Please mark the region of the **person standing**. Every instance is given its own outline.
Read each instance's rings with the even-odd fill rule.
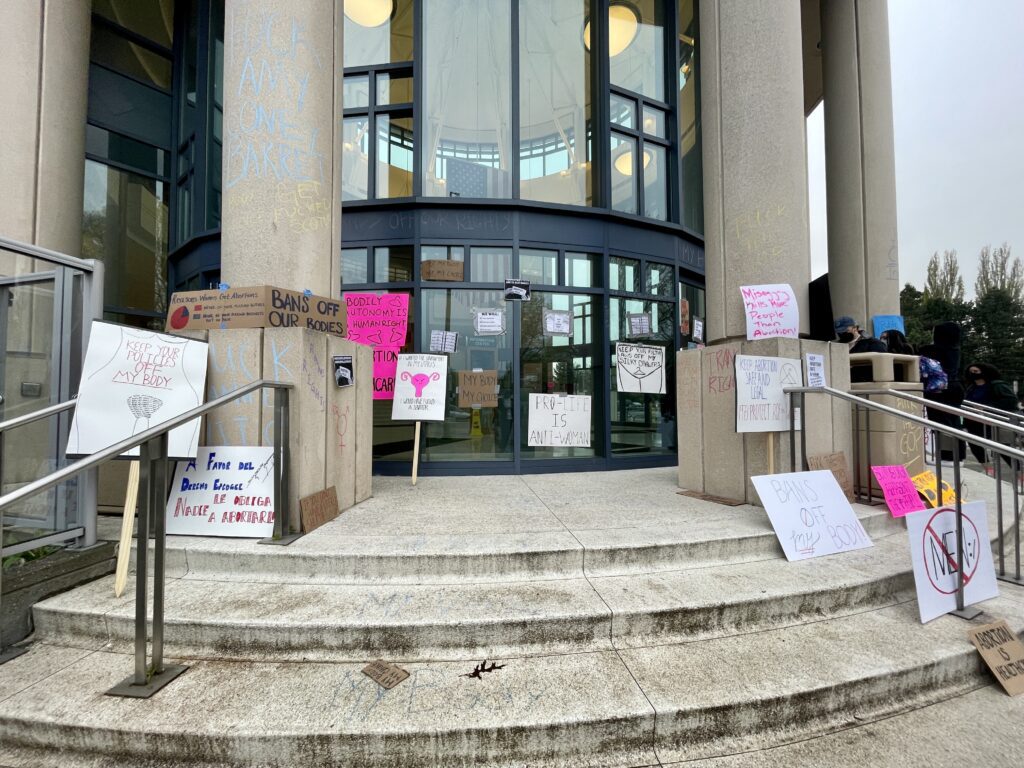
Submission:
[[[964,389],[960,381],[960,351],[961,329],[959,324],[953,321],[947,321],[933,327],[933,343],[921,346],[919,354],[938,362],[947,378],[947,385],[944,389],[935,391],[925,391],[924,398],[943,405],[960,408],[964,397]],[[961,418],[929,407],[927,411],[928,420],[957,429],[962,429]],[[964,441],[957,441],[957,459],[962,462],[966,455],[966,446]],[[945,461],[953,461],[954,451],[946,449],[941,451],[941,459]],[[943,441],[939,435],[939,442],[944,444],[949,440]]]
[[[851,354],[870,352],[885,353],[889,351],[885,343],[865,333],[854,318],[850,316],[843,316],[835,320],[834,325],[835,332],[839,342],[849,344]]]
[[[1002,377],[998,369],[988,363],[973,363],[967,367],[966,378],[969,384],[964,397],[966,401],[988,406],[1012,413],[1017,413],[1019,409],[1018,399],[1011,387]],[[966,430],[972,434],[994,440],[1007,445],[1013,445],[1013,435],[1007,430],[997,429],[980,423],[968,418],[964,421]],[[975,458],[981,463],[985,463],[985,448],[971,443],[970,448]],[[1012,466],[1011,460],[1004,456],[1004,460]]]

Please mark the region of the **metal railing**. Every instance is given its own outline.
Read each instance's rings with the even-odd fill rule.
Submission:
[[[289,447],[289,392],[294,385],[262,379],[251,383],[69,465],[0,497],[0,515],[11,505],[40,493],[62,482],[117,458],[138,446],[140,467],[139,503],[136,557],[136,581],[134,674],[106,692],[110,695],[147,698],[187,669],[182,665],[165,665],[163,659],[164,630],[163,623],[166,527],[168,432],[258,389],[273,388],[273,439],[274,473],[273,477],[274,535],[267,543],[284,543],[298,537],[299,533],[290,531],[288,475]],[[154,531],[154,554],[152,637],[152,663],[147,665],[147,598],[148,542],[151,523]]]
[[[805,413],[805,398],[807,394],[822,394],[848,402],[854,407],[855,462],[858,478],[860,473],[859,418],[858,409],[885,414],[932,430],[940,436],[940,445],[944,436],[954,441],[961,440],[978,445],[998,456],[1005,456],[1017,466],[1024,460],[1024,451],[973,434],[931,421],[926,418],[878,403],[860,395],[865,393],[852,394],[829,387],[796,387],[783,389],[789,397],[790,415],[790,465],[796,468],[796,428],[794,398],[799,398],[800,413]],[[997,506],[999,561],[998,579],[1022,584],[1021,559],[1020,499],[1016,483],[1013,484],[1015,570],[1013,577],[1007,574],[1005,566],[1004,528],[1001,475],[997,459]],[[966,611],[964,604],[962,484],[960,462],[953,461],[955,501],[957,553],[956,561],[957,579],[956,598],[957,614],[971,619],[979,611]],[[942,464],[940,451],[935,465],[937,506],[942,506]],[[870,419],[865,420],[866,464],[870,476],[871,456]],[[931,408],[933,403],[906,393],[893,390],[871,390],[919,401]],[[805,431],[800,429],[801,465],[804,470],[808,470]],[[1005,423],[999,422],[1005,429]]]

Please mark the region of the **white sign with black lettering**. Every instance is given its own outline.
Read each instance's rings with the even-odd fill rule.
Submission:
[[[529,394],[528,436],[528,446],[571,447],[589,447],[591,435],[591,396]]]
[[[618,391],[625,393],[642,393],[665,394],[665,347],[617,342],[615,346]]]
[[[750,477],[788,560],[794,561],[870,547],[872,543],[831,471],[817,471],[779,474]]]
[[[443,355],[411,354],[399,354],[395,378],[395,387],[392,411],[392,420],[435,421],[443,421],[445,417],[445,405],[447,381],[447,357]]]
[[[787,358],[736,355],[735,360],[736,394],[736,429],[737,433],[787,431],[790,427],[789,396],[784,393],[784,387],[802,387],[802,374],[800,360]]]
[[[807,387],[820,388],[827,386],[825,370],[825,360],[824,355],[811,353],[806,353],[807,379]]]

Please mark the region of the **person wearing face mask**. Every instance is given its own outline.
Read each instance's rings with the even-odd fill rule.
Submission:
[[[993,366],[986,363],[975,363],[968,366],[965,375],[968,385],[964,400],[1015,413],[1019,410],[1018,400],[1010,385],[1002,379],[1000,372]],[[971,434],[996,440],[1007,445],[1012,444],[1012,434],[1005,430],[994,429],[969,419],[965,419],[965,427]],[[985,449],[970,443],[971,452],[979,462],[985,463]],[[1005,461],[1012,465],[1011,459],[1004,456]]]
[[[958,323],[950,320],[938,324],[932,328],[933,343],[921,346],[918,351],[922,356],[938,362],[948,381],[947,387],[931,392],[927,387],[924,394],[925,399],[949,406],[959,408],[964,398],[964,389],[960,382],[960,346],[962,331]],[[958,429],[962,428],[960,417],[928,407],[927,416],[929,420]],[[941,454],[942,461],[952,461],[954,457],[954,450],[944,447],[950,443],[944,439]],[[966,455],[966,443],[957,440],[956,459],[962,462]]]
[[[889,351],[887,346],[882,341],[864,333],[853,317],[849,316],[843,316],[835,320],[834,326],[838,341],[849,345],[851,354],[870,352],[878,352],[885,353]]]

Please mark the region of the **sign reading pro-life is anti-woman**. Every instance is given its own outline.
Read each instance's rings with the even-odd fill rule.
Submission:
[[[831,471],[816,471],[757,476],[751,478],[788,560],[793,561],[870,547],[872,543]]]
[[[530,393],[529,400],[528,428],[529,432],[528,446],[567,447],[589,447],[591,440],[591,397],[582,395],[544,394]]]
[[[94,321],[91,328],[67,449],[68,456],[92,454],[199,406],[203,400],[207,367],[208,345],[200,341],[156,333],[141,329]],[[196,419],[171,431],[168,437],[168,451],[171,458],[196,457],[200,420]],[[139,456],[137,448],[124,455]]]
[[[445,417],[445,404],[447,380],[447,355],[408,354],[398,356],[392,414],[392,420],[435,421],[443,421]]]
[[[771,357],[735,355],[736,408],[736,431],[740,433],[786,431],[790,429],[789,396],[785,394],[784,387],[802,387],[801,361],[797,359]],[[798,418],[795,427],[800,428]]]

